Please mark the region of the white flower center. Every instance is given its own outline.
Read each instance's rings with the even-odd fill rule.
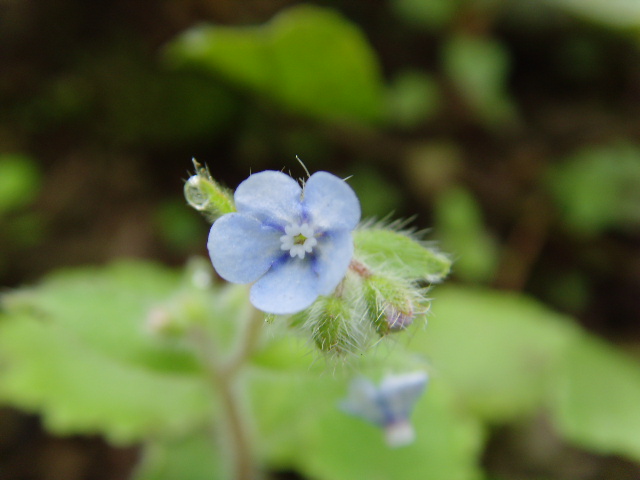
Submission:
[[[291,257],[297,256],[301,259],[305,258],[306,253],[311,253],[314,247],[317,243],[312,227],[308,224],[304,223],[303,224],[293,223],[285,227],[285,235],[280,237],[281,245],[281,250],[289,251]]]

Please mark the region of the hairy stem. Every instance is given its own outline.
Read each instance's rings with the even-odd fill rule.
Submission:
[[[223,368],[225,375],[232,377],[244,364],[256,349],[259,342],[264,322],[264,313],[254,308],[241,336],[238,343],[235,351],[226,363]]]
[[[232,449],[235,477],[236,480],[254,480],[257,476],[255,470],[250,439],[241,409],[234,378],[223,375],[216,375],[216,385],[218,389],[224,414],[226,421],[230,445]]]
[[[237,345],[235,349],[226,361],[222,361],[216,351],[213,340],[202,331],[193,332],[194,341],[198,347],[210,381],[221,401],[222,415],[226,424],[226,443],[231,447],[234,471],[236,480],[254,480],[259,477],[255,468],[250,435],[244,418],[241,398],[238,391],[238,380],[242,369],[257,347],[264,321],[264,313],[254,309],[238,339]]]

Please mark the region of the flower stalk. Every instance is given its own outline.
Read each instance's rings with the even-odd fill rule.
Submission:
[[[252,308],[252,312],[237,340],[235,350],[224,360],[218,353],[215,342],[203,329],[193,329],[191,337],[198,350],[209,381],[221,401],[222,416],[225,420],[223,436],[231,450],[231,455],[235,480],[253,480],[260,478],[255,465],[250,433],[246,422],[239,390],[242,371],[249,359],[256,350],[259,343],[264,322],[264,313]]]

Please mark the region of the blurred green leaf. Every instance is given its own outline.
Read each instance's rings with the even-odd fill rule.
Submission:
[[[400,232],[374,227],[359,229],[354,232],[354,242],[357,255],[374,268],[382,266],[387,270],[395,271],[402,278],[408,277],[413,279],[434,282],[440,281],[448,274],[451,267],[451,262],[447,256],[428,247],[411,237]]]
[[[396,15],[410,25],[421,27],[431,30],[441,29],[449,24],[454,17],[460,5],[461,0],[393,0],[391,5]]]
[[[615,27],[626,28],[632,28],[640,26],[640,2],[633,0],[545,0],[548,4],[562,8],[568,11],[597,22],[607,24]]]
[[[371,217],[383,218],[399,208],[402,204],[403,198],[402,192],[389,179],[369,165],[357,167],[351,170],[352,176],[349,180],[349,183],[356,193],[361,204],[362,210],[362,215],[364,218]]]
[[[556,374],[557,380],[552,398],[551,409],[555,424],[562,435],[577,444],[603,454],[616,454],[640,461],[640,379],[640,364],[603,342],[593,337],[582,336],[573,341],[563,355]]]
[[[388,93],[389,117],[396,124],[405,128],[414,127],[437,114],[440,107],[440,93],[438,84],[432,77],[421,72],[405,71],[398,75],[391,86]]]
[[[4,317],[0,326],[0,356],[3,366],[0,376],[0,397],[2,401],[25,410],[42,414],[47,428],[57,434],[83,433],[88,434],[104,434],[114,443],[128,443],[141,440],[148,436],[182,433],[202,422],[209,416],[211,399],[204,384],[198,377],[168,372],[159,372],[119,362],[87,346],[76,336],[49,321],[26,316]]]
[[[41,176],[38,167],[32,159],[24,155],[3,153],[5,154],[0,154],[0,216],[10,211],[24,206],[32,202],[39,192],[41,181]]]
[[[228,480],[232,478],[226,467],[223,457],[223,447],[214,438],[213,432],[205,432],[185,438],[163,441],[155,441],[145,445],[142,462],[134,473],[132,480]]]
[[[480,37],[475,37],[464,35],[458,35],[450,37],[444,47],[443,54],[444,70],[457,88],[460,94],[483,122],[489,125],[501,125],[514,119],[516,113],[515,108],[507,91],[507,77],[510,66],[510,55],[503,45],[497,41]]]
[[[640,147],[623,143],[595,148],[583,148],[565,162],[551,168],[548,179],[551,190],[560,208],[563,219],[568,225],[579,233],[589,235],[597,234],[608,228],[615,227],[623,229],[636,228],[640,225]]]
[[[485,228],[480,207],[471,194],[461,187],[447,189],[437,200],[435,206],[435,231],[442,244],[442,248],[451,253],[455,261],[454,271],[457,276],[474,282],[487,281],[491,279],[497,267],[499,256],[498,246]]]
[[[419,402],[412,418],[417,434],[416,442],[400,449],[391,449],[385,444],[383,432],[378,428],[351,417],[339,410],[338,405],[347,392],[346,382],[333,376],[299,375],[257,372],[252,384],[252,393],[259,423],[258,427],[265,456],[271,459],[270,463],[283,468],[293,468],[311,478],[322,480],[389,479],[442,478],[462,480],[480,478],[478,460],[483,433],[478,423],[460,414],[444,386],[435,382]]]
[[[445,378],[459,396],[459,401],[481,417],[490,421],[511,420],[539,408],[547,391],[550,376],[556,367],[565,348],[575,331],[568,319],[523,296],[488,290],[442,286],[432,291],[432,309],[429,326],[416,332],[408,347],[428,356],[435,369],[434,378]]]
[[[103,433],[112,441],[122,443],[137,441],[149,436],[182,433],[210,417],[212,399],[206,383],[202,381],[193,354],[182,345],[164,340],[153,334],[146,322],[152,309],[168,299],[180,286],[179,277],[174,273],[153,265],[140,263],[119,263],[103,269],[82,269],[58,273],[30,291],[10,294],[2,298],[5,314],[0,322],[0,398],[11,405],[41,413],[47,426],[56,433]]]
[[[171,43],[166,52],[167,57],[176,64],[191,64],[206,68],[241,86],[268,97],[297,112],[326,120],[352,120],[368,122],[379,120],[382,112],[382,83],[376,57],[361,31],[353,24],[331,10],[307,5],[289,8],[281,13],[265,26],[247,27],[200,26],[189,30]]]
[[[164,241],[172,248],[176,251],[184,253],[200,244],[206,236],[206,224],[203,223],[199,215],[184,206],[184,201],[168,200],[159,205],[156,210],[154,219],[158,230]]]
[[[25,312],[42,318],[75,336],[89,347],[121,362],[157,370],[194,371],[197,364],[191,351],[180,345],[167,345],[158,341],[145,324],[151,311],[159,306],[164,307],[182,286],[180,276],[174,272],[153,264],[121,262],[102,268],[79,268],[58,271],[45,279],[39,286],[10,293],[2,297],[2,305],[8,314]]]

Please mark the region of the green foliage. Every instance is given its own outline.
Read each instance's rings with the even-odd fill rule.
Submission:
[[[640,364],[603,342],[594,338],[581,338],[571,343],[563,355],[556,376],[556,382],[552,397],[551,408],[555,423],[561,434],[573,442],[591,450],[606,454],[619,454],[640,462],[640,407]]]
[[[591,20],[597,22],[623,28],[634,29],[640,26],[640,3],[632,0],[549,0],[549,3],[553,5]]]
[[[592,235],[600,233],[608,228],[631,229],[640,225],[640,147],[623,143],[595,148],[586,148],[579,151],[567,160],[551,169],[548,179],[548,183],[560,208],[560,212],[564,221],[576,232],[585,235]]]
[[[202,26],[193,28],[172,42],[166,51],[167,59],[178,65],[194,65],[211,71],[238,85],[265,96],[291,110],[320,119],[371,122],[379,120],[382,112],[382,85],[376,57],[360,30],[334,11],[308,5],[289,8],[281,13],[265,26],[247,27]]]
[[[231,478],[224,461],[221,457],[223,452],[215,438],[213,432],[201,432],[185,438],[165,440],[157,440],[150,442],[144,446],[142,462],[134,473],[132,480],[226,480]]]
[[[444,249],[452,254],[455,260],[455,272],[460,278],[476,282],[487,281],[491,279],[497,267],[499,251],[495,241],[486,230],[479,205],[472,195],[460,187],[447,190],[440,195],[435,205],[436,231]]]
[[[26,156],[18,154],[6,154],[0,154],[0,217],[12,210],[18,209],[30,203],[39,192],[41,180],[40,173],[37,166],[33,160]]]
[[[463,98],[481,120],[490,126],[502,125],[514,119],[516,112],[506,88],[510,64],[509,55],[504,46],[495,40],[465,35],[451,36],[443,48],[443,68]]]
[[[440,108],[441,98],[439,87],[433,77],[420,72],[406,71],[396,77],[388,92],[389,117],[392,122],[400,127],[407,128],[415,127],[424,121],[433,118],[438,112]]]
[[[0,397],[4,402],[41,413],[49,429],[57,433],[104,433],[112,442],[123,443],[142,440],[151,436],[181,433],[209,419],[212,399],[203,382],[193,355],[181,345],[163,342],[152,334],[145,322],[153,308],[168,297],[179,285],[179,278],[173,273],[161,268],[143,264],[121,263],[102,270],[86,269],[57,273],[32,290],[10,294],[3,298],[3,306],[6,312],[0,323],[0,356],[3,368],[0,372]]]
[[[396,14],[409,25],[413,25],[417,27],[423,27],[430,30],[441,29],[450,23],[454,17],[460,5],[461,0],[393,0],[392,6]]]
[[[370,166],[358,168],[353,169],[353,175],[349,180],[349,185],[354,189],[361,203],[363,218],[374,217],[382,218],[388,215],[402,204],[403,198],[401,191],[388,178]],[[382,191],[384,195],[379,194]]]
[[[246,412],[252,416],[257,452],[267,469],[291,469],[320,480],[371,478],[413,479],[418,471],[424,478],[480,479],[479,458],[484,438],[483,424],[515,421],[547,405],[559,432],[572,442],[600,452],[640,459],[637,406],[640,401],[640,368],[638,364],[579,330],[568,319],[521,295],[460,287],[438,287],[428,328],[415,331],[406,346],[381,343],[376,354],[353,359],[356,370],[370,373],[425,367],[421,358],[429,358],[432,381],[427,395],[420,400],[412,419],[417,432],[416,443],[398,450],[389,450],[379,429],[345,415],[336,407],[345,395],[352,369],[338,369],[326,376],[323,369],[338,364],[317,365],[303,341],[282,334],[287,324],[278,318],[264,344],[251,358],[252,366],[239,386],[247,401]],[[7,404],[42,414],[47,427],[57,434],[102,433],[115,443],[145,442],[144,461],[133,477],[137,480],[229,478],[225,444],[217,442],[205,431],[220,421],[216,397],[201,363],[202,358],[190,347],[184,332],[209,333],[223,353],[230,348],[247,311],[245,288],[211,289],[203,262],[192,262],[182,276],[157,266],[131,262],[95,269],[88,268],[59,272],[32,289],[4,295],[0,320],[0,399]],[[421,278],[443,276],[447,260],[401,233],[373,229],[358,231],[357,248],[370,254],[376,245],[387,245],[386,253],[395,252],[386,267]],[[343,316],[342,305],[336,305],[336,316]]]
[[[460,401],[476,415],[490,422],[512,421],[545,406],[551,410],[553,420],[558,432],[570,441],[601,453],[622,455],[635,460],[640,459],[640,444],[637,433],[640,426],[640,365],[610,346],[575,327],[570,320],[523,296],[487,290],[456,287],[439,287],[433,301],[432,321],[427,329],[416,333],[408,347],[429,356],[435,369],[433,378],[447,380]]]
[[[417,332],[408,347],[429,356],[436,370],[434,376],[448,380],[468,408],[481,417],[494,422],[510,420],[538,409],[546,393],[549,380],[568,342],[575,333],[567,319],[522,296],[479,289],[447,287],[439,287],[433,294],[431,320],[428,328]]]
[[[184,208],[184,201],[169,200],[159,205],[154,213],[154,222],[160,235],[167,245],[174,250],[182,253],[190,251],[197,246],[201,246],[201,239],[205,237],[207,233],[205,227],[196,213]]]
[[[357,257],[361,258],[374,269],[381,268],[396,275],[401,278],[408,278],[416,280],[425,280],[431,282],[437,282],[441,280],[448,274],[451,267],[451,262],[446,255],[424,245],[410,236],[402,233],[391,230],[375,227],[359,229],[354,232],[354,240]]]

